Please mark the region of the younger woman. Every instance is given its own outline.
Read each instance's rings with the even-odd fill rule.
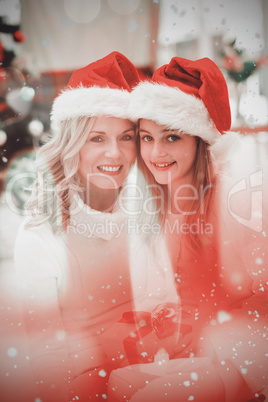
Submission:
[[[265,334],[264,313],[257,323],[248,318],[248,305],[253,306],[259,312],[262,305],[253,294],[253,264],[245,267],[230,238],[226,237],[221,216],[225,203],[223,198],[221,176],[217,174],[221,168],[221,161],[229,147],[236,139],[235,133],[226,133],[230,129],[231,119],[227,88],[223,75],[215,64],[207,58],[195,61],[174,57],[169,63],[156,70],[151,82],[141,82],[131,95],[130,111],[133,118],[139,119],[140,154],[138,158],[139,168],[146,178],[166,238],[174,268],[174,277],[181,300],[181,327],[176,359],[166,363],[166,369],[158,370],[155,365],[135,367],[119,370],[113,374],[110,380],[110,390],[111,400],[121,400],[122,395],[133,402],[141,402],[149,400],[162,401],[192,400],[197,401],[247,401],[264,389],[267,380],[263,376],[265,361],[263,342],[256,338],[256,332]],[[117,383],[122,385],[122,379],[131,383],[131,390],[115,391]],[[154,375],[146,386],[143,380],[148,374]],[[252,355],[252,341],[257,344]],[[148,242],[154,236],[151,232],[148,237]],[[247,356],[253,357],[250,364]],[[246,271],[248,267],[250,276]]]

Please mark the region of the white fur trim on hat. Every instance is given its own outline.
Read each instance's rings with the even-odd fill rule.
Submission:
[[[241,146],[241,142],[242,136],[239,132],[233,132],[229,131],[216,140],[213,145],[210,146],[209,149],[216,172],[221,172],[225,170],[228,166],[233,157],[233,153]]]
[[[129,91],[117,89],[96,87],[84,87],[82,86],[77,88],[69,88],[63,91],[54,101],[51,113],[51,121],[54,127],[57,127],[64,120],[85,116],[106,116],[124,118],[129,118],[128,106],[130,97]]]
[[[142,118],[152,120],[161,125],[164,125],[171,129],[181,130],[182,132],[200,137],[209,144],[213,144],[216,139],[222,136],[215,126],[202,100],[190,94],[185,93],[179,89],[162,84],[146,81],[139,84],[132,92],[130,97],[129,112],[131,119],[136,120]]]

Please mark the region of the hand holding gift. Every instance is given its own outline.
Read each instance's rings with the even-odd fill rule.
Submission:
[[[180,307],[174,303],[165,303],[157,306],[152,312],[136,311],[125,312],[119,321],[107,331],[103,335],[103,346],[109,363],[119,363],[119,365],[126,365],[123,359],[127,358],[127,364],[145,363],[154,361],[154,356],[160,348],[164,348],[171,357],[174,354],[179,334],[180,316]]]

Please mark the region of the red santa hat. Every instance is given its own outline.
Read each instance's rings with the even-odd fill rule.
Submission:
[[[220,70],[214,62],[207,58],[193,61],[177,57],[171,59],[170,63],[157,69],[153,75],[152,80],[140,83],[131,94],[130,113],[133,119],[143,118],[152,120],[161,125],[164,125],[171,129],[181,130],[182,132],[199,137],[211,145],[227,131],[231,128],[231,116],[227,86],[224,77]]]
[[[139,80],[138,72],[133,64],[122,54],[118,52],[113,52],[105,57],[73,72],[66,89],[55,99],[52,107],[51,118],[54,127],[57,127],[64,120],[85,116],[107,116],[123,118],[129,118],[129,114],[128,105],[132,88],[138,84]]]

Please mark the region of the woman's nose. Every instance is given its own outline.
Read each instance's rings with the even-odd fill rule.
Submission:
[[[120,146],[117,141],[112,141],[107,145],[106,156],[114,159],[118,158],[121,154],[121,151]]]
[[[162,143],[162,142],[155,141],[153,145],[152,154],[153,157],[156,158],[163,157],[167,155],[167,153],[163,144]]]

